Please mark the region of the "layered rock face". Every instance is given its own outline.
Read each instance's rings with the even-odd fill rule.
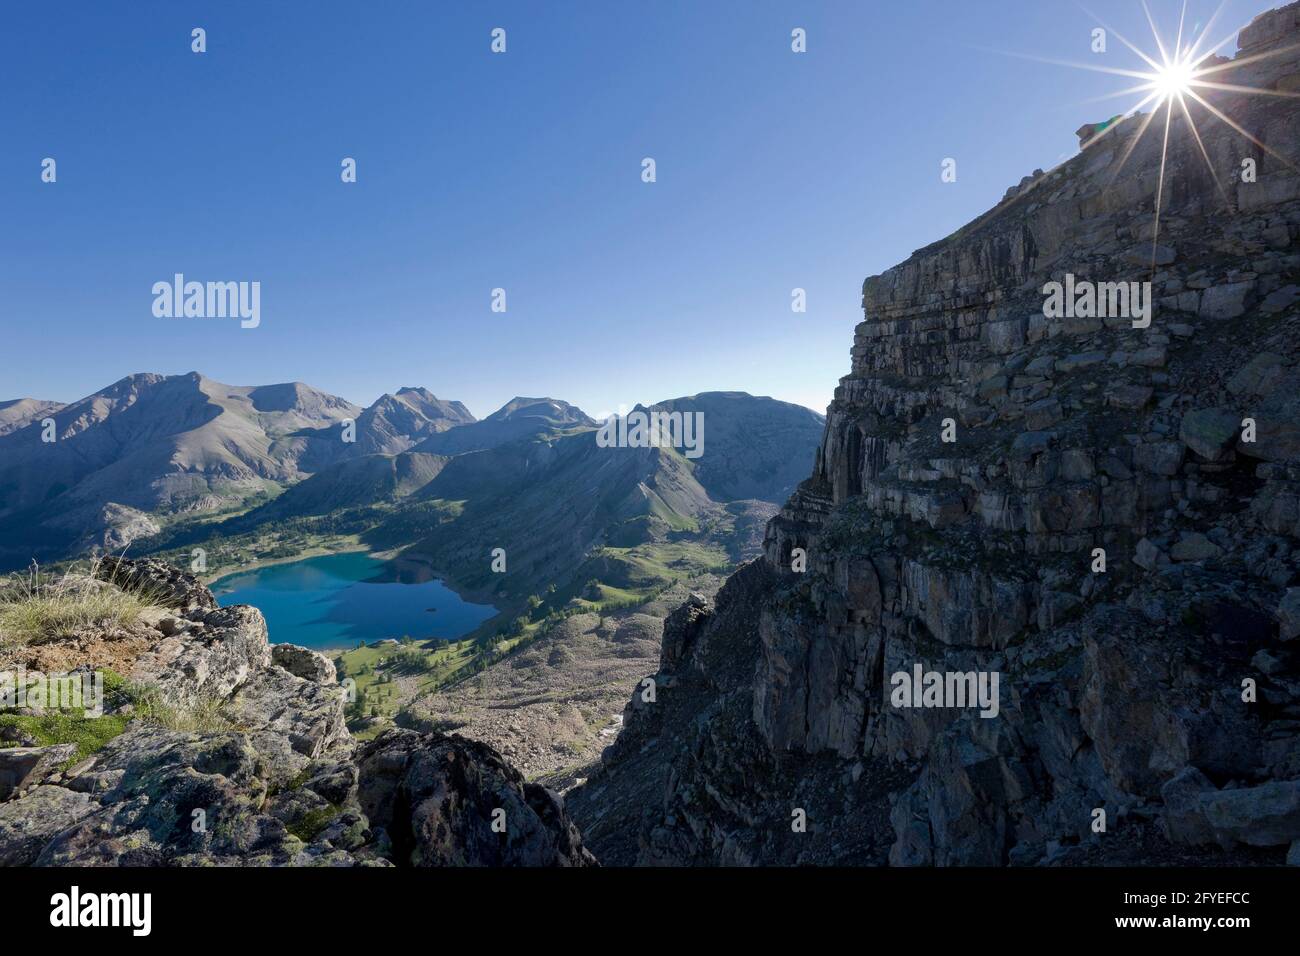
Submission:
[[[556,795],[526,782],[489,747],[457,738],[397,731],[359,748],[344,724],[346,696],[330,660],[302,647],[268,644],[265,620],[252,606],[221,607],[196,579],[159,562],[106,559],[85,587],[116,588],[149,595],[156,603],[129,627],[90,626],[56,640],[15,645],[0,633],[0,671],[114,673],[125,679],[105,694],[104,716],[85,720],[119,722],[122,732],[80,760],[76,742],[46,746],[22,738],[22,724],[7,725],[0,740],[0,865],[586,865],[594,863]],[[26,717],[50,716],[42,705],[27,708]]]
[[[570,804],[597,854],[608,862],[1012,864],[1206,859],[1200,846],[1279,863],[1300,835],[1300,660],[1300,550],[1300,258],[1292,246],[1300,221],[1300,107],[1293,98],[1204,89],[1200,93],[1259,140],[1258,144],[1189,99],[1192,122],[1174,105],[1161,186],[1164,113],[1112,126],[1060,169],[1030,177],[985,216],[863,285],[864,320],[855,331],[851,371],[838,386],[812,474],[768,527],[764,567],[741,571],[698,625],[692,647],[666,656],[657,717],[640,717]],[[1240,35],[1241,53],[1208,80],[1285,92],[1300,88],[1300,4],[1265,14]],[[993,708],[895,696],[919,669],[952,687],[996,689]],[[646,763],[660,763],[662,790],[640,820],[609,809],[646,780]],[[729,633],[744,663],[710,658],[709,642]],[[1121,306],[1120,288],[1138,305],[1150,282],[1151,318]],[[1050,308],[1053,281],[1077,308]],[[611,836],[622,825],[639,832],[635,848]],[[1088,288],[1104,302],[1093,309],[1069,294]],[[678,728],[684,739],[670,741],[655,725]],[[729,610],[730,592],[752,592]]]

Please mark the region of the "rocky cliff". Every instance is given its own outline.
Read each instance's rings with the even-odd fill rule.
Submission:
[[[265,620],[252,606],[218,607],[210,592],[193,578],[158,562],[106,559],[94,579],[64,581],[60,589],[115,589],[147,597],[151,605],[127,624],[91,624],[38,640],[20,641],[0,630],[0,671],[32,681],[42,674],[116,675],[105,684],[102,716],[90,717],[44,702],[28,704],[0,723],[0,865],[370,865],[389,866],[494,865],[563,866],[594,864],[556,795],[525,780],[488,746],[454,737],[396,729],[360,745],[343,723],[347,696],[329,660],[305,648],[268,644]]]
[[[851,371],[838,385],[812,473],[767,528],[765,559],[740,571],[710,605],[685,608],[667,622],[661,671],[629,703],[623,734],[569,805],[596,853],[607,863],[891,863],[895,866],[1280,861],[1300,848],[1300,450],[1300,258],[1292,245],[1300,224],[1300,104],[1300,4],[1257,18],[1213,82],[1283,93],[1272,97],[1202,88],[1214,112],[1189,101],[1190,119],[1173,106],[1162,189],[1163,111],[1142,137],[1143,116],[1110,127],[1061,168],[1028,178],[988,214],[863,285],[864,321],[855,329]],[[998,677],[996,714],[964,706],[908,706],[893,691],[919,667],[922,674]],[[1045,308],[1050,284],[1151,283],[1151,322],[1126,310]]]

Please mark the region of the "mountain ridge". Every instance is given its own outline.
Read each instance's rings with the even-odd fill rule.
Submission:
[[[9,561],[57,557],[71,549],[121,546],[158,528],[137,516],[222,511],[295,483],[326,464],[378,450],[405,450],[425,434],[474,420],[460,402],[442,402],[426,389],[406,388],[365,408],[298,382],[261,386],[229,386],[193,372],[181,375],[133,373],[80,400],[59,407],[12,401],[0,409],[0,525],[10,543],[2,556]],[[42,418],[54,419],[54,442],[47,442]],[[25,538],[34,543],[27,555],[11,542]],[[356,441],[343,442],[344,428],[351,421]]]

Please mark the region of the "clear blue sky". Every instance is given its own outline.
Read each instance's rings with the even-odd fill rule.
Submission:
[[[977,216],[1034,167],[1048,168],[1076,152],[1075,129],[1128,107],[1133,99],[1087,102],[1133,81],[1007,56],[998,51],[1132,68],[1141,62],[1112,36],[1106,56],[1089,51],[1093,19],[1070,0],[821,0],[695,0],[676,2],[219,2],[83,2],[3,5],[0,22],[0,322],[0,396],[74,400],[135,371],[200,372],[233,385],[301,380],[363,404],[405,385],[423,385],[483,416],[516,394],[562,397],[592,412],[708,390],[747,390],[823,409],[847,364],[863,281]],[[198,280],[260,280],[262,326],[244,331],[234,321],[154,318],[150,286],[179,272]],[[1154,44],[1137,0],[1095,0],[1089,8],[1146,50]],[[1276,3],[1230,0],[1211,32],[1216,40]],[[1149,0],[1167,35],[1175,32],[1181,0]],[[1190,0],[1188,30],[1209,19],[1219,0]],[[357,159],[359,183],[340,183],[342,157]],[[490,30],[507,29],[508,53],[490,54]],[[508,313],[489,311],[491,288],[507,289]],[[791,28],[807,29],[808,53],[790,52]],[[791,288],[807,289],[808,313],[790,312]],[[192,27],[207,29],[208,53],[190,52]],[[57,159],[58,183],[40,183],[40,161]],[[958,182],[940,183],[943,158],[958,159]],[[659,181],[642,184],[640,161],[655,157]]]

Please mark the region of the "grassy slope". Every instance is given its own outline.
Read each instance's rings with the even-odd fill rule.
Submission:
[[[723,574],[733,566],[722,547],[710,542],[678,541],[644,544],[628,548],[603,548],[590,558],[570,586],[536,597],[537,606],[516,608],[518,617],[504,612],[467,637],[443,647],[435,642],[400,644],[378,642],[335,654],[341,677],[351,677],[356,681],[359,701],[365,699],[352,713],[355,732],[361,737],[373,736],[415,699],[458,684],[548,633],[559,621],[571,615],[594,612],[603,615],[629,610],[651,601],[669,587],[701,573]],[[363,719],[378,716],[379,725]]]

